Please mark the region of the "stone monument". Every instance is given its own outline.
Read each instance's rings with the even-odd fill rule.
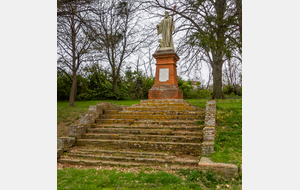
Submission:
[[[165,13],[165,18],[157,25],[157,29],[158,35],[161,34],[162,34],[162,38],[161,43],[162,47],[172,47],[173,51],[174,49],[172,34],[171,30],[174,31],[175,31],[175,28],[173,19],[170,18],[167,11]]]
[[[168,12],[165,12],[165,16],[163,20],[157,25],[157,29],[158,35],[162,33],[162,39],[159,39],[159,49],[152,55],[156,60],[156,67],[155,82],[151,89],[148,92],[148,99],[183,99],[183,95],[182,91],[178,87],[177,70],[177,66],[176,64],[179,59],[178,55],[175,53],[173,44],[172,33],[175,29],[174,23],[173,19],[169,17]]]

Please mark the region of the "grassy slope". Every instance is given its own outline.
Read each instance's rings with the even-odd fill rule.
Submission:
[[[217,125],[216,129],[215,148],[215,153],[211,155],[212,160],[216,162],[242,164],[242,99],[227,99],[223,100],[217,100],[216,103],[217,108],[216,115]],[[205,108],[205,104],[206,100],[186,100],[193,104],[200,107]]]
[[[57,190],[65,189],[78,190],[82,189],[83,190],[90,189],[88,190],[105,189],[117,189],[121,190],[130,189],[141,189],[168,190],[173,189],[190,190],[194,189],[196,190],[221,189],[228,189],[228,186],[235,190],[241,189],[241,179],[227,179],[209,172],[196,171],[182,170],[175,174],[166,173],[161,171],[148,173],[150,172],[141,171],[138,173],[118,171],[119,170],[106,170],[66,168],[62,170],[58,170],[57,179]]]

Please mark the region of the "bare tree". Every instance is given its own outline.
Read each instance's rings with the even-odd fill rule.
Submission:
[[[145,42],[146,38],[143,32],[141,22],[141,18],[138,13],[140,4],[138,1],[130,0],[123,1],[119,0],[96,0],[94,5],[93,18],[93,22],[91,25],[93,36],[94,42],[93,47],[94,51],[99,55],[99,60],[107,62],[110,66],[112,75],[113,85],[113,90],[115,94],[117,91],[117,82],[120,76],[122,67],[128,62],[128,58],[132,55],[138,52],[140,47]]]
[[[241,80],[241,76],[242,72],[241,71],[241,67],[240,62],[236,59],[228,59],[225,63],[223,69],[223,81],[224,85],[232,87],[234,92],[237,93],[238,89],[237,89],[240,84]]]
[[[57,17],[58,21],[57,32],[57,41],[58,49],[57,47],[58,61],[58,69],[64,72],[69,78],[72,82],[72,86],[69,99],[69,106],[75,106],[74,102],[76,98],[77,90],[77,73],[81,65],[84,61],[84,56],[88,51],[91,44],[91,41],[87,38],[87,34],[84,30],[84,24],[83,20],[87,17],[88,13],[87,11],[83,11],[89,6],[87,2],[78,0],[69,0],[71,1],[66,1],[58,7],[58,12],[64,13]]]
[[[185,35],[181,35],[176,52],[183,57],[180,67],[187,73],[191,72],[195,66],[205,63],[209,65],[212,69],[213,85],[213,94],[212,98],[223,98],[222,87],[222,67],[224,62],[229,58],[235,57],[241,59],[237,52],[241,52],[241,5],[239,10],[236,6],[241,4],[241,0],[189,0],[185,1],[177,0],[154,0],[145,2],[146,7],[156,8],[158,11],[167,10],[172,11],[174,5],[177,5],[175,12],[177,18],[175,22],[177,27],[175,33],[184,32]]]

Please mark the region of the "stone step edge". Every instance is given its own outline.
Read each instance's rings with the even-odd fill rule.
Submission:
[[[112,150],[108,150],[92,149],[88,149],[80,148],[82,149],[78,149],[77,151],[84,152],[90,152],[107,153],[113,153],[128,154],[145,155],[162,156],[170,156],[170,154],[168,153],[151,152],[141,151],[126,151]]]
[[[189,160],[181,161],[169,159],[150,158],[142,158],[132,157],[124,156],[126,157],[120,156],[105,156],[92,154],[70,153],[69,152],[68,156],[73,157],[85,157],[93,159],[114,159],[122,161],[124,160],[128,160],[127,162],[131,161],[134,162],[143,162],[141,163],[148,162],[155,162],[163,164],[169,163],[170,164],[187,164],[196,165],[198,164],[198,160]]]
[[[179,131],[167,129],[134,129],[112,128],[90,128],[92,129],[87,129],[87,133],[92,133],[97,134],[101,133],[102,134],[104,133],[103,130],[106,131],[107,134],[118,134],[121,132],[127,132],[123,134],[136,134],[134,135],[141,134],[141,135],[144,134],[145,135],[151,133],[160,133],[160,135],[165,136],[165,133],[170,133],[167,135],[174,135],[178,134],[189,135],[203,135],[203,129],[201,132],[201,130],[197,132],[198,131],[189,131],[187,130],[183,132],[184,131],[179,130]],[[154,135],[156,134],[152,134]]]
[[[127,111],[128,109],[129,108],[173,108],[175,110],[177,108],[192,108],[199,109],[200,112],[201,108],[202,110],[204,109],[199,107],[192,105],[178,105],[162,104],[158,104],[154,105],[133,105],[129,107],[126,107],[127,108],[123,111]]]
[[[125,124],[104,124],[98,123],[96,124],[92,124],[92,128],[100,128],[102,127],[107,128],[111,127],[118,128],[126,127],[124,128],[132,128],[130,127],[139,128],[150,127],[152,129],[151,127],[157,127],[164,128],[162,127],[169,128],[203,128],[206,126],[204,125],[191,124],[187,125],[170,125],[152,124],[133,124],[129,125]]]
[[[136,112],[138,111],[131,111],[134,113],[127,112],[111,113],[106,113],[102,116],[113,116],[117,115],[124,116],[132,115],[137,116],[149,116],[147,115],[156,116],[164,115],[167,116],[202,116],[200,117],[205,116],[205,113],[176,113],[172,112],[174,113],[162,112],[154,112],[150,113],[149,111],[141,112],[143,111]]]
[[[196,114],[204,114],[205,114],[205,110],[198,109],[194,110],[176,110],[172,109],[174,110],[157,110],[153,111],[147,110],[122,110],[124,111],[116,110],[109,110],[105,111],[105,114],[131,114],[132,112],[135,113],[145,114],[152,113],[158,114],[159,113],[178,113],[182,114],[180,113],[195,114],[195,113],[192,112],[200,112]],[[192,113],[189,113],[190,112]]]
[[[182,103],[148,103],[144,104],[132,104],[132,105],[125,108],[126,110],[126,108],[139,107],[193,107],[197,108],[204,109],[204,108],[199,107],[192,104]]]
[[[177,110],[166,110],[150,111],[131,111],[126,110],[122,111],[119,111],[118,114],[122,114],[123,113],[127,114],[132,113],[139,113],[143,114],[148,113],[153,113],[157,114],[158,113],[176,113],[178,112],[184,114],[201,114],[201,113],[205,114],[205,110],[196,110],[198,111],[184,110],[179,111]],[[107,113],[114,112],[116,111],[113,111],[107,110]]]
[[[97,160],[93,160],[75,159],[69,159],[61,158],[57,160],[59,161],[57,162],[63,163],[74,164],[76,163],[78,165],[110,165],[131,166],[153,166],[154,164],[141,163],[131,162],[121,162],[109,161]]]
[[[146,136],[144,137],[161,137],[163,136],[165,138],[185,138],[183,137],[190,138],[200,138],[200,136],[177,136],[173,135],[175,136],[159,135],[146,135],[140,134],[142,135],[137,134],[133,135],[117,135],[120,136],[125,137],[123,136],[130,137],[138,137],[138,136],[142,137]],[[111,136],[111,134],[103,133],[86,133],[81,136],[83,137],[88,135],[97,136],[103,135],[106,136]]]
[[[169,120],[153,119],[149,120],[131,119],[96,119],[96,123],[116,123],[133,124],[153,124],[170,125],[178,125],[187,124],[185,125],[194,124],[198,124],[195,122],[199,121],[203,121],[201,119],[197,119],[189,120],[191,119],[181,120]]]
[[[174,142],[162,142],[146,141],[134,141],[118,140],[106,140],[90,139],[78,139],[77,142],[87,142],[91,141],[96,142],[123,142],[138,143],[142,143],[147,144],[145,143],[154,144],[166,144],[179,145],[177,144],[184,145],[194,145],[199,146],[197,145],[201,146],[202,142],[198,143],[190,143]]]
[[[151,120],[143,119],[135,119],[137,118],[133,119],[110,119],[102,118],[100,119],[96,119],[96,121],[101,120],[99,121],[103,120],[116,121],[116,120],[119,121],[137,121],[142,122],[151,121],[155,121],[159,120],[162,121],[161,119],[154,119],[156,120],[152,119]],[[172,119],[168,119],[170,120],[166,120],[162,122],[167,122],[165,121],[172,122],[176,122],[181,121],[179,122],[184,122],[191,121],[189,122],[199,121],[196,119],[188,120]]]

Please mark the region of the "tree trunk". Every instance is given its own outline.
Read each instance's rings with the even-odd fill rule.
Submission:
[[[236,3],[235,1],[238,15],[238,23],[239,27],[240,37],[242,36],[242,0],[236,0]]]
[[[213,70],[213,92],[212,99],[223,99],[224,97],[222,91],[222,64],[215,64]]]
[[[117,93],[117,79],[113,79],[113,89],[114,93]]]
[[[72,86],[69,98],[69,106],[71,107],[75,106],[75,102],[74,102],[75,100],[77,84],[77,77],[76,73],[74,74],[73,75],[73,79]]]
[[[74,101],[78,100],[77,99],[77,75],[76,78],[76,84],[74,92]]]

